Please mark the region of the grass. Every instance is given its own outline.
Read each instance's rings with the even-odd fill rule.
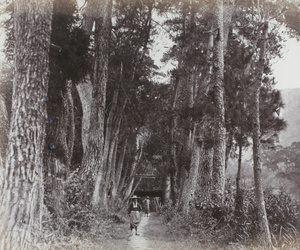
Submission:
[[[184,231],[177,227],[169,228],[169,226],[163,223],[162,217],[158,214],[152,213],[145,228],[142,236],[148,241],[148,249],[169,250],[192,250],[196,249],[213,250],[221,249],[228,250],[268,250],[273,248],[258,245],[254,243],[246,245],[242,245],[241,243],[222,245],[212,242],[201,242],[196,238],[192,238],[182,233]],[[88,232],[79,236],[76,236],[76,231],[67,237],[60,237],[40,243],[36,244],[33,249],[50,250],[103,250],[131,250],[128,238],[130,232],[129,225],[129,219],[124,217],[122,221],[118,223],[115,222],[106,234],[106,237]],[[286,250],[296,250],[300,249],[300,235],[296,232],[291,235],[283,235],[277,239],[273,239],[275,249]]]

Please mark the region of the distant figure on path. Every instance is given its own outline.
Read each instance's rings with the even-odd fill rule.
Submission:
[[[136,235],[140,235],[137,233],[137,229],[141,219],[140,212],[142,211],[142,207],[141,206],[138,202],[138,197],[135,195],[134,194],[131,198],[131,200],[130,205],[128,209],[128,213],[130,217],[130,223],[131,235],[134,227]]]
[[[146,198],[146,199],[143,200],[143,203],[145,203],[145,215],[148,217],[150,213],[150,199],[148,195]]]

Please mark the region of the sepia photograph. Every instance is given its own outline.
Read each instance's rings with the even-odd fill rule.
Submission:
[[[0,0],[0,250],[216,250],[287,250],[300,249],[300,0]]]

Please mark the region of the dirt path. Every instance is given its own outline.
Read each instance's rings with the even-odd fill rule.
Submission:
[[[167,226],[163,223],[161,217],[156,213],[151,213],[149,217],[146,217],[143,213],[141,222],[138,228],[138,235],[131,235],[128,222],[118,229],[117,233],[120,237],[118,241],[117,238],[114,242],[110,242],[110,247],[103,248],[106,250],[109,249],[116,250],[132,250],[130,249],[137,250],[135,249],[142,250],[152,249],[159,250],[183,250],[190,249],[188,250],[208,249],[204,247],[199,248],[199,243],[194,242],[189,238],[182,235],[178,234],[171,233]]]
[[[152,249],[161,249],[166,250],[171,249],[169,250],[177,249],[175,250],[183,249],[187,249],[184,241],[182,238],[180,239],[176,236],[170,233],[166,225],[163,224],[160,217],[155,213],[151,213],[149,217],[143,216],[140,224],[138,228],[138,236],[136,235],[129,236],[128,241],[127,249],[137,249],[141,250]],[[191,249],[197,249],[195,248],[188,248]]]
[[[139,226],[138,229],[138,235],[132,234],[134,235],[129,236],[129,240],[128,247],[130,249],[153,249],[149,247],[150,243],[146,238],[147,226],[149,222],[149,218],[150,220],[153,216],[151,218],[151,213],[149,217],[143,216]],[[133,231],[134,233],[134,230]]]

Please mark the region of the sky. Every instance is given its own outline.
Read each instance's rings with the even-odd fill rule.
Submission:
[[[274,63],[273,67],[274,71],[274,75],[277,83],[276,86],[277,89],[298,88],[300,88],[300,42],[297,42],[296,39],[290,39],[286,42],[285,46],[283,58],[277,59]]]
[[[277,84],[275,85],[277,89],[285,89],[300,88],[300,42],[297,42],[296,39],[289,39],[285,45],[286,45],[284,50],[283,57],[276,60],[273,63],[274,74]],[[170,43],[169,39],[165,39],[165,35],[159,34],[154,45],[155,46],[151,54],[155,62],[160,68],[160,73],[165,73],[174,67],[171,62],[166,65],[160,61],[162,57],[164,52],[170,47]],[[3,59],[3,54],[2,52],[4,41],[3,29],[0,26],[0,67]],[[155,80],[166,82],[167,77],[159,77]],[[84,0],[77,0],[80,7],[84,4]],[[4,1],[0,0],[0,3]]]
[[[283,54],[282,58],[278,58],[273,61],[273,74],[275,78],[276,83],[275,88],[280,89],[287,89],[300,88],[300,42],[293,38],[294,39],[289,39],[285,42],[283,50]],[[162,33],[158,33],[156,39],[154,39],[154,46],[153,50],[150,54],[153,58],[156,64],[160,67],[159,71],[162,73],[166,73],[169,70],[174,68],[175,66],[170,62],[166,64],[160,62],[164,52],[170,47],[171,47],[170,42]],[[156,81],[157,80],[164,82],[167,82],[166,78],[162,77],[157,77]]]

